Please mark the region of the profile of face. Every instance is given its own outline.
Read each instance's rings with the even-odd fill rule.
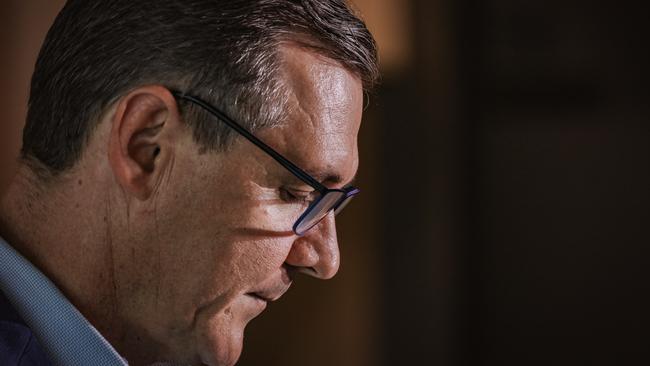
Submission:
[[[111,157],[111,165],[123,187],[147,187],[142,199],[129,201],[128,215],[119,216],[129,231],[123,233],[125,244],[113,248],[115,285],[119,315],[130,328],[128,337],[140,337],[152,349],[124,350],[125,355],[139,353],[142,360],[171,361],[189,364],[230,365],[235,364],[241,353],[244,329],[247,323],[288,290],[296,273],[327,279],[335,275],[339,266],[339,253],[333,212],[302,236],[296,236],[291,227],[307,206],[314,189],[301,181],[248,140],[239,137],[225,153],[205,153],[192,139],[190,129],[174,121],[180,118],[174,99],[169,96],[158,97],[156,90],[129,96],[117,109],[116,118],[123,118],[128,112],[137,116],[150,115],[163,122],[142,135],[142,154],[148,155],[147,134],[162,136],[156,148],[156,160],[146,171],[145,183],[128,175],[129,164]],[[283,121],[279,126],[257,131],[256,136],[330,188],[342,188],[354,178],[358,165],[357,137],[362,113],[363,93],[360,79],[334,61],[297,46],[283,46],[283,82],[289,94]],[[137,157],[140,144],[133,143],[133,155]]]

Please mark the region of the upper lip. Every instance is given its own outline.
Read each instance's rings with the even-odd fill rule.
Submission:
[[[281,279],[267,286],[260,288],[248,293],[250,295],[261,299],[267,302],[271,302],[275,301],[281,297],[285,292],[287,292],[292,282],[292,273],[291,273],[285,269],[282,274]]]
[[[258,291],[248,293],[265,301],[270,302],[274,301],[280,298],[290,287],[290,283],[288,284],[280,284],[276,286],[271,287],[258,290]]]

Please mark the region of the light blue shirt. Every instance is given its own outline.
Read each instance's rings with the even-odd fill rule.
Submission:
[[[49,279],[0,237],[0,288],[34,334],[54,365],[71,366],[122,366],[127,364],[107,341],[66,298]]]

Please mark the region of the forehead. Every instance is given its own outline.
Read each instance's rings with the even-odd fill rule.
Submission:
[[[357,137],[361,119],[363,100],[363,91],[360,79],[334,61],[303,48],[295,46],[283,46],[281,52],[283,63],[281,79],[286,91],[286,97],[284,122],[278,127],[263,132],[267,141],[295,163],[311,173],[334,174],[349,180],[355,174],[358,161]]]

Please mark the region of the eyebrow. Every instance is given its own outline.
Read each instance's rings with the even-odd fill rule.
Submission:
[[[322,171],[314,171],[306,170],[307,173],[322,184],[325,185],[325,183],[335,184],[339,184],[343,183],[343,179],[341,175],[332,172]],[[357,173],[348,181],[343,185],[345,186],[351,185],[356,181],[357,177]]]

